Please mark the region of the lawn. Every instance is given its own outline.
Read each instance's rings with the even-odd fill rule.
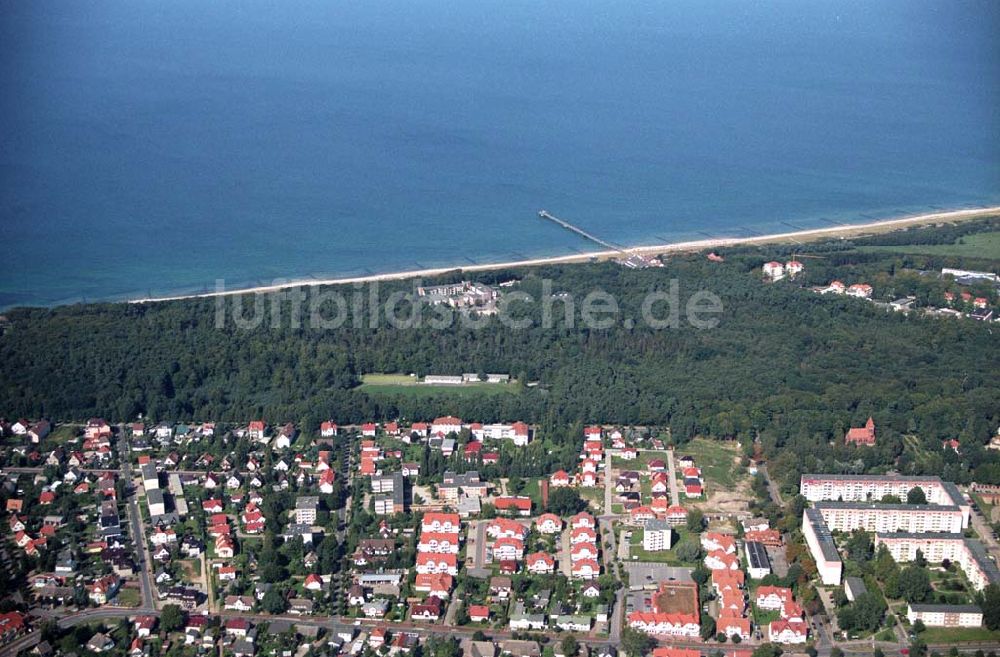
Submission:
[[[946,256],[956,256],[987,259],[995,259],[1000,251],[1000,230],[991,232],[977,233],[962,237],[956,242],[952,244],[917,245],[872,246],[860,247],[858,251],[869,252],[884,252]]]
[[[402,386],[415,385],[419,382],[416,376],[412,377],[406,374],[364,374],[362,377],[362,386],[375,385],[381,385]]]
[[[742,470],[737,473],[738,465],[733,461],[737,454],[737,448],[735,442],[728,442],[698,438],[677,449],[675,453],[675,460],[687,454],[694,458],[696,466],[700,468],[707,487],[725,490],[731,489],[737,484],[737,477],[743,478]]]
[[[629,561],[665,563],[674,566],[687,566],[696,564],[682,562],[674,555],[674,550],[689,533],[682,527],[675,527],[671,550],[655,551],[647,551],[642,547],[644,530],[640,528],[632,529],[632,535],[629,540]]]
[[[931,627],[920,634],[920,638],[928,644],[947,644],[961,642],[1000,641],[1000,631],[992,631],[984,627],[978,628],[949,628]]]
[[[116,600],[120,605],[128,607],[138,607],[141,603],[141,594],[138,590],[130,588],[121,588],[116,596]]]
[[[621,470],[631,470],[643,472],[648,470],[647,464],[650,460],[659,459],[666,462],[668,455],[668,451],[642,451],[638,453],[636,458],[632,460],[626,460],[614,455],[612,459],[612,467]]]
[[[419,385],[411,383],[400,384],[363,383],[356,389],[371,395],[380,396],[394,395],[415,398],[443,396],[469,397],[478,396],[494,396],[516,394],[522,390],[521,386],[515,383],[501,384],[476,383],[461,385]]]
[[[648,477],[642,477],[640,481],[640,486],[641,504],[649,504],[651,501],[651,483]]]
[[[76,438],[79,432],[79,427],[75,426],[62,425],[55,428],[45,440],[58,444],[62,444],[66,442],[71,441]]]
[[[542,508],[541,501],[541,496],[539,480],[534,478],[524,480],[524,485],[521,491],[516,494],[531,498],[535,509],[537,511]]]
[[[586,500],[595,504],[603,513],[604,495],[604,486],[599,487],[583,487],[577,489],[581,497]]]
[[[399,395],[413,397],[422,397],[433,396],[443,393],[451,395],[462,396],[512,394],[522,391],[522,387],[519,383],[513,382],[506,384],[495,384],[483,382],[470,383],[461,385],[430,385],[422,384],[417,377],[397,373],[393,374],[362,374],[362,382],[358,389],[364,392],[375,395]]]

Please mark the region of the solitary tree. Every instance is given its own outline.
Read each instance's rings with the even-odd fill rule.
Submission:
[[[629,657],[641,657],[652,649],[656,643],[652,637],[631,627],[627,627],[623,629],[621,636],[621,646]]]
[[[699,533],[703,530],[704,524],[704,514],[700,509],[694,508],[688,511],[686,521],[687,529],[692,532]]]
[[[913,487],[907,494],[907,504],[926,505],[927,501],[926,495],[922,488],[918,487]]]
[[[184,616],[180,607],[175,604],[168,604],[163,607],[160,616],[160,623],[161,629],[168,633],[180,629],[184,624]]]

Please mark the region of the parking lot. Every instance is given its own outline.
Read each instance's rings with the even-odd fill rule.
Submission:
[[[655,588],[659,582],[667,580],[692,581],[691,576],[692,569],[687,567],[676,567],[660,563],[646,562],[628,562],[623,565],[629,574],[630,589],[637,589],[645,587]]]
[[[788,570],[788,565],[784,547],[767,547],[766,550],[769,558],[771,562],[772,570],[778,577],[786,577]]]

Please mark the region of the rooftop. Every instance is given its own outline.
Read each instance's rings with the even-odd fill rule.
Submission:
[[[830,530],[818,509],[806,509],[805,512],[806,519],[812,528],[825,559],[831,562],[840,562],[840,556],[838,552]]]
[[[745,543],[748,560],[751,568],[765,568],[770,569],[771,565],[765,546],[762,543],[754,541],[749,541]]]

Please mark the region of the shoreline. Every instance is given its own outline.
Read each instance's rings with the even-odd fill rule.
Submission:
[[[831,236],[846,236],[855,233],[863,233],[881,229],[895,229],[944,221],[966,220],[1000,213],[1000,205],[981,208],[945,211],[873,221],[861,224],[848,224],[741,238],[708,238],[701,240],[625,248],[621,251],[599,250],[570,255],[545,257],[522,260],[472,265],[460,265],[394,272],[361,276],[324,279],[301,279],[269,285],[218,291],[150,297],[125,301],[132,304],[156,303],[188,299],[221,297],[245,294],[263,294],[294,288],[353,284],[436,276],[450,272],[476,272],[545,265],[585,263],[593,259],[612,258],[623,254],[648,256],[699,251],[706,249],[812,239]]]

